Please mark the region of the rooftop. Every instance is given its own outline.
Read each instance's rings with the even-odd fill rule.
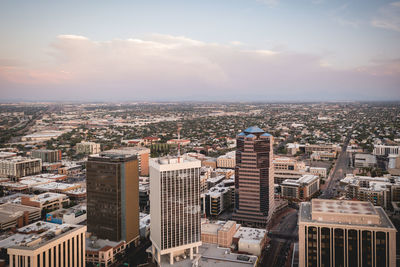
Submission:
[[[40,212],[40,208],[33,207],[22,205],[10,203],[7,203],[0,205],[0,223],[10,222],[8,221],[14,220],[20,216],[22,216],[24,212]]]
[[[101,156],[106,156],[125,155],[129,156],[133,155],[136,155],[144,153],[150,153],[150,149],[145,147],[136,146],[134,147],[122,147],[118,149],[113,149],[101,152],[100,155]]]
[[[240,238],[241,241],[251,242],[252,241],[259,243],[264,238],[266,234],[266,230],[254,228],[246,227],[241,226],[237,231],[234,236],[234,238]]]
[[[67,195],[63,194],[57,193],[46,192],[38,195],[33,196],[29,199],[32,201],[36,201],[41,203],[45,203],[47,201],[51,201],[56,200],[62,198],[67,198]]]
[[[231,253],[229,248],[221,248],[214,244],[204,244],[199,247],[199,254],[194,256],[193,261],[188,258],[184,259],[180,258],[178,261],[174,261],[174,265],[169,265],[169,259],[166,254],[162,259],[162,266],[181,267],[189,267],[196,266],[195,264],[196,260],[198,263],[197,267],[245,267],[256,266],[257,262],[257,256],[245,255]],[[242,261],[240,258],[243,256]]]
[[[86,250],[93,251],[107,250],[111,248],[115,248],[125,242],[123,241],[117,242],[111,241],[107,239],[98,239],[97,237],[93,236],[89,237],[87,237],[86,240],[85,244]]]
[[[31,158],[19,156],[15,156],[17,157],[12,157],[8,158],[0,159],[0,161],[10,163],[29,162],[38,161],[41,161],[41,159],[37,158]]]
[[[36,249],[41,246],[58,238],[62,235],[72,230],[73,230],[87,226],[63,224],[57,224],[41,221],[26,226],[19,229],[17,233],[7,238],[0,241],[0,248],[9,248],[28,249],[32,250]]]
[[[250,134],[257,133],[265,133],[265,131],[256,126],[251,126],[244,130],[244,133]]]
[[[389,218],[381,207],[375,207],[369,202],[362,201],[336,200],[314,199],[310,202],[305,202],[301,203],[299,214],[299,223],[315,223],[347,225],[355,225],[373,227],[395,229]]]

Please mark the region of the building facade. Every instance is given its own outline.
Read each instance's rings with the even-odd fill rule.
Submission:
[[[100,144],[92,142],[84,142],[83,140],[83,142],[76,144],[76,152],[79,154],[85,154],[89,155],[93,154],[97,154],[101,152],[100,145]]]
[[[382,145],[376,144],[374,146],[373,154],[379,156],[387,156],[391,154],[398,155],[400,155],[400,146],[385,145],[381,144]]]
[[[26,226],[8,240],[1,241],[7,244],[8,248],[7,251],[9,258],[9,266],[29,267],[42,266],[57,266],[64,267],[68,266],[85,267],[85,238],[86,226],[78,225],[62,225],[40,222],[40,226],[36,223],[32,225]]]
[[[0,205],[0,230],[5,231],[14,228],[19,228],[34,222],[40,220],[41,216],[41,211],[39,208],[22,205],[11,203],[5,203]]]
[[[192,260],[194,251],[198,252],[198,248],[201,244],[200,202],[200,174],[201,162],[196,159],[188,157],[178,157],[176,158],[159,158],[150,160],[150,212],[151,216],[150,235],[150,239],[152,242],[152,252],[153,256],[159,265],[162,265],[163,255],[169,255],[169,261],[172,265],[174,261],[174,257],[186,253]]]
[[[90,156],[87,163],[87,221],[88,231],[100,239],[107,239],[117,242],[125,240],[128,244],[139,239],[139,192],[138,163],[136,155],[127,153],[118,153],[118,150],[113,153],[108,153]]]
[[[277,157],[273,160],[274,172],[274,183],[277,184],[281,184],[284,180],[289,179],[296,180],[303,176],[306,172],[306,167],[305,163],[301,161],[297,161],[297,160],[293,158],[283,157]]]
[[[300,179],[296,180],[285,180],[281,185],[282,197],[290,199],[303,201],[309,199],[319,191],[320,187],[320,180],[319,176],[313,175],[303,175]]]
[[[0,161],[0,177],[7,177],[12,179],[17,180],[22,177],[31,175],[35,175],[40,173],[42,169],[42,163],[41,159],[34,159],[22,157],[13,157],[1,160]]]
[[[235,169],[235,206],[233,219],[240,223],[264,227],[271,217],[274,211],[274,180],[273,157],[273,137],[258,127],[249,127],[237,136],[236,166]]]
[[[395,201],[396,202],[400,201],[400,177],[376,177],[360,176],[356,176],[349,174],[339,182],[344,185],[345,195],[348,199],[356,199],[362,201],[369,201],[374,205],[378,205],[386,209],[391,206],[391,202]]]
[[[108,154],[116,154],[114,153],[121,154],[133,154],[137,156],[138,161],[139,175],[142,176],[148,176],[149,174],[149,161],[150,149],[145,147],[135,146],[137,147],[125,147],[118,149],[114,149],[102,152],[103,155]]]
[[[352,266],[391,267],[396,266],[396,230],[389,218],[381,207],[374,207],[370,202],[333,200],[313,199],[312,202],[305,202],[301,203],[299,213],[299,266]]]
[[[38,150],[33,150],[31,154],[32,157],[35,158],[40,158],[42,161],[42,163],[47,162],[52,163],[56,162],[61,161],[62,157],[61,152],[61,150],[49,150],[42,149]]]
[[[235,167],[236,162],[235,157],[235,151],[231,151],[233,152],[230,152],[217,158],[217,167],[220,168],[225,168],[234,169]]]

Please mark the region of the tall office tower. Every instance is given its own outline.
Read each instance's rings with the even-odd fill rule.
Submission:
[[[335,200],[313,199],[312,202],[305,202],[301,203],[299,213],[299,266],[349,266],[353,267],[369,266],[374,267],[380,266],[385,267],[396,266],[396,230],[392,223],[382,208],[374,206],[369,202]]]
[[[117,149],[117,153],[119,153],[122,151],[126,151],[123,153],[129,153],[134,154],[137,156],[138,162],[139,175],[146,176],[150,175],[149,174],[149,161],[150,149],[145,147],[136,146],[134,147],[124,147]],[[113,154],[115,150],[114,149],[102,152],[102,154]]]
[[[163,259],[163,255],[169,255],[169,263],[173,264],[174,257],[184,253],[193,259],[193,248],[198,252],[198,248],[201,244],[200,200],[200,171],[201,163],[199,160],[188,157],[178,157],[174,158],[162,158],[150,160],[150,212],[151,216],[150,237],[153,255],[159,265],[162,265]]]
[[[88,231],[101,239],[108,239],[112,241],[116,241],[125,240],[128,244],[139,239],[139,194],[138,163],[137,156],[129,150],[113,150],[113,153],[102,153],[90,156],[87,163],[87,221]]]
[[[270,219],[274,211],[274,193],[273,156],[273,137],[258,127],[253,126],[248,128],[237,136],[236,164],[235,171],[235,207],[233,219],[240,223],[261,227],[265,227],[267,223]]]

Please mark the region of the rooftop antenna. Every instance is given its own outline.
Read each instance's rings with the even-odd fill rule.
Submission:
[[[180,132],[182,128],[182,124],[180,123],[178,123],[177,126],[178,142],[178,162],[180,162],[180,156],[181,158],[180,149]]]

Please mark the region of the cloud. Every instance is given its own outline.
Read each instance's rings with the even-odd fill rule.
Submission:
[[[52,61],[32,67],[20,65],[1,64],[6,62],[0,61],[0,83],[2,98],[26,97],[26,98],[74,100],[223,100],[315,100],[372,99],[386,97],[390,99],[400,99],[400,60],[371,62],[369,66],[362,66],[356,69],[340,70],[333,67],[321,56],[311,54],[263,49],[250,49],[238,45],[209,43],[182,36],[152,34],[141,38],[117,39],[98,42],[82,36],[68,35],[60,35],[51,45]]]
[[[375,18],[372,19],[371,24],[373,26],[378,28],[382,28],[387,30],[391,30],[395,31],[400,32],[400,2],[393,2],[379,9],[378,14]]]

